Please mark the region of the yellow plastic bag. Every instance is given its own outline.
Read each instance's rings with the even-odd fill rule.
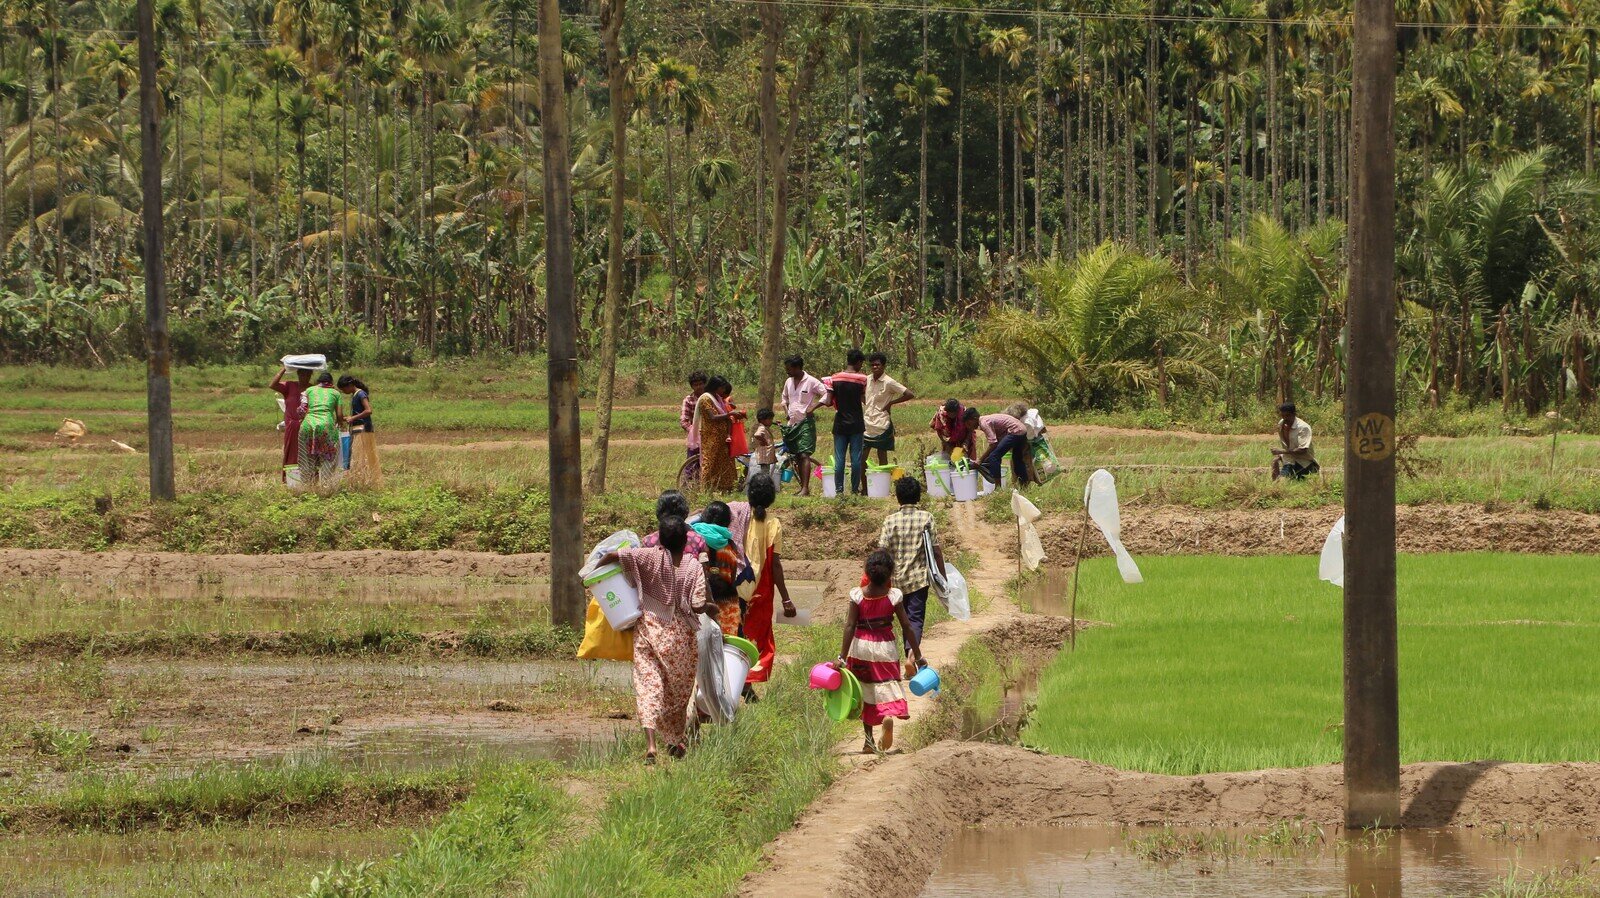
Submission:
[[[598,660],[631,661],[633,657],[634,634],[631,630],[619,632],[611,627],[597,602],[592,597],[586,609],[585,633],[577,653],[579,659]]]

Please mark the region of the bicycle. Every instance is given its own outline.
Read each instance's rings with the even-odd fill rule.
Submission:
[[[786,483],[799,479],[794,456],[789,454],[781,443],[777,452],[777,461],[773,469],[773,478],[776,491],[781,494]],[[686,459],[679,469],[676,478],[677,489],[685,494],[689,494],[698,490],[701,481],[698,475],[700,458],[697,456]],[[753,454],[748,454],[733,458],[740,469],[733,489],[740,494],[746,492],[751,467]],[[789,478],[784,477],[785,472],[792,472]]]

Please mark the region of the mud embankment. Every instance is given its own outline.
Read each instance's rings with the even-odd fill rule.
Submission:
[[[1293,817],[1328,826],[1338,826],[1343,814],[1343,770],[1336,766],[1178,777],[1122,771],[1081,760],[1041,755],[1015,747],[976,743],[942,742],[914,754],[888,757],[851,775],[845,787],[832,789],[796,826],[769,846],[767,866],[741,884],[741,896],[864,898],[910,898],[920,893],[950,838],[961,828],[974,826],[1090,824],[1208,826],[1262,825]],[[1412,764],[1402,769],[1402,824],[1412,827],[1497,825],[1592,829],[1600,825],[1600,764],[1507,764],[1480,762]]]
[[[1126,504],[1122,509],[1122,539],[1133,555],[1253,555],[1314,554],[1319,552],[1333,523],[1344,513],[1337,507],[1302,509],[1233,509],[1203,510],[1177,506],[1142,507]],[[1508,552],[1539,554],[1600,554],[1600,516],[1573,511],[1488,509],[1478,505],[1423,505],[1397,507],[1397,548],[1401,553]],[[1038,527],[1051,561],[1060,564],[1072,564],[1077,546],[1080,520],[1069,516],[1050,515]],[[1085,554],[1092,556],[1109,554],[1102,539],[1089,539]]]

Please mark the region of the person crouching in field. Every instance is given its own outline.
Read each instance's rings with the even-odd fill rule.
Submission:
[[[1280,418],[1278,433],[1280,445],[1271,450],[1273,457],[1272,479],[1300,480],[1320,471],[1312,446],[1312,427],[1298,417],[1294,403],[1284,403],[1277,408]]]
[[[658,533],[659,547],[615,550],[600,558],[598,565],[618,564],[627,579],[639,588],[643,613],[635,627],[633,670],[638,716],[647,738],[646,764],[655,764],[659,741],[664,741],[671,756],[682,758],[686,752],[686,714],[692,695],[698,664],[697,615],[716,608],[708,599],[705,571],[700,561],[685,551],[690,527],[677,515],[662,519]]]
[[[903,637],[910,652],[919,665],[923,663],[920,641],[907,616],[900,590],[890,586],[894,564],[888,551],[878,549],[868,556],[865,566],[867,585],[851,590],[840,656],[831,664],[839,670],[847,669],[862,683],[862,718],[865,735],[863,753],[887,751],[894,745],[894,719],[909,719],[909,712],[901,681],[901,652],[895,640],[894,623],[898,620]],[[882,740],[875,740],[873,728],[882,724]]]

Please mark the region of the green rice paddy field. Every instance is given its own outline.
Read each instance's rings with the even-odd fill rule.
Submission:
[[[1088,561],[1083,568],[1078,614],[1109,625],[1080,633],[1075,651],[1062,651],[1043,675],[1036,712],[1023,737],[1032,747],[1124,768],[1178,774],[1337,763],[1341,752],[1341,591],[1317,580],[1315,556],[1281,558],[1165,557],[1139,559],[1146,583],[1125,586],[1108,559]],[[1403,762],[1488,759],[1529,762],[1600,761],[1600,558],[1494,554],[1402,556],[1399,571],[1401,753]]]

